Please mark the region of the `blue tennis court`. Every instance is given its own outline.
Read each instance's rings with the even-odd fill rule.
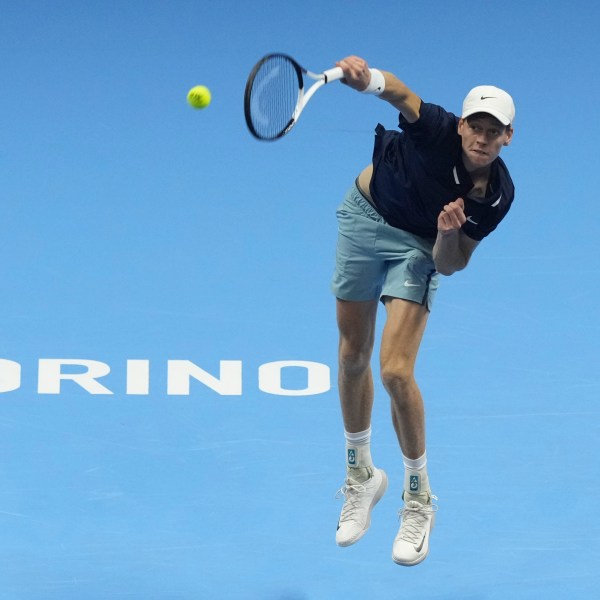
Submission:
[[[600,533],[594,514],[600,500],[598,374],[600,327],[596,257],[600,235],[593,178],[598,167],[595,64],[599,8],[583,1],[546,11],[511,0],[498,7],[454,1],[425,8],[393,3],[377,10],[361,2],[306,3],[302,11],[264,1],[243,5],[227,0],[214,7],[187,0],[118,2],[4,2],[0,36],[3,53],[1,140],[2,203],[0,337],[0,600],[320,600],[334,598],[477,600],[594,598],[599,587]],[[314,70],[327,68],[344,55],[357,54],[406,80],[425,97],[458,112],[464,92],[477,83],[496,83],[512,91],[517,107],[514,142],[503,153],[518,188],[514,208],[498,230],[479,246],[468,269],[441,282],[416,369],[427,410],[429,473],[440,506],[427,561],[409,570],[391,562],[391,547],[398,525],[403,469],[383,387],[376,381],[372,458],[390,477],[390,489],[376,508],[368,535],[351,548],[337,548],[334,535],[342,501],[334,498],[344,479],[344,436],[338,402],[335,303],[329,290],[336,240],[335,210],[358,172],[369,162],[375,124],[395,128],[397,116],[388,105],[333,84],[316,96],[293,132],[281,141],[263,144],[249,137],[241,106],[247,73],[259,57],[270,51],[286,51]],[[186,105],[186,92],[197,83],[212,88],[212,105],[198,112]]]

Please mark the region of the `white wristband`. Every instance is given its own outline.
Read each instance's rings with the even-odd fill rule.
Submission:
[[[385,88],[385,79],[383,74],[380,70],[371,68],[369,70],[371,75],[369,85],[361,92],[364,93],[371,94],[379,96],[383,92]]]

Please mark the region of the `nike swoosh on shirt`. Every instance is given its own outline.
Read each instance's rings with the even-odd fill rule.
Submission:
[[[478,225],[478,222],[477,222],[472,219],[473,218],[469,216],[468,218],[467,216],[467,221],[475,225]]]

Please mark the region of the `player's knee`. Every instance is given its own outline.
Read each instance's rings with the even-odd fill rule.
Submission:
[[[371,352],[370,347],[359,347],[347,344],[341,344],[339,352],[339,368],[342,373],[351,374],[358,374],[367,370],[370,366]]]
[[[388,391],[396,396],[398,392],[414,383],[414,370],[412,361],[399,359],[391,363],[383,363],[381,366],[381,378],[384,386]]]

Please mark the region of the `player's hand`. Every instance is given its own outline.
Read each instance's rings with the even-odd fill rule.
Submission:
[[[456,200],[445,205],[438,217],[438,232],[444,235],[451,234],[459,230],[466,221],[466,216],[464,212],[464,201],[461,197]]]
[[[341,67],[344,72],[344,77],[341,81],[356,90],[361,91],[366,89],[370,81],[371,76],[367,62],[362,58],[355,56],[349,56],[337,62],[336,66]]]

